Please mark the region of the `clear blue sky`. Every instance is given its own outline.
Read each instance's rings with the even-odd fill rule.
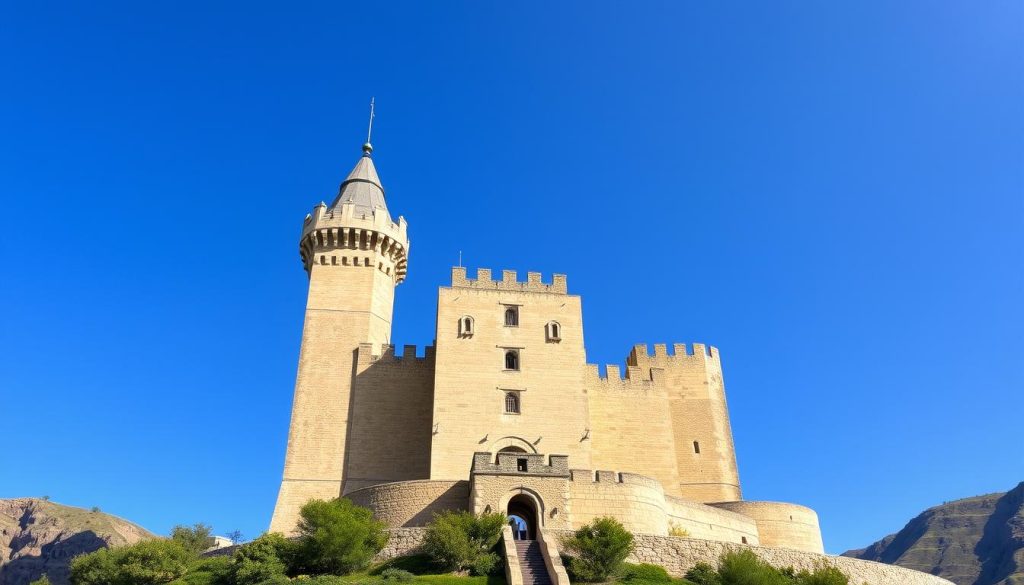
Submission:
[[[422,345],[432,342],[436,293],[462,249],[467,266],[567,273],[571,292],[583,295],[588,361],[620,364],[634,342],[707,342],[721,348],[745,497],[805,503],[819,511],[828,551],[859,547],[900,528],[916,512],[945,500],[1008,489],[1024,478],[1021,426],[1024,393],[1024,5],[1018,2],[850,2],[480,3],[288,3],[5,3],[0,11],[3,88],[0,101],[0,399],[6,440],[0,455],[0,497],[50,495],[56,501],[106,510],[165,534],[174,523],[208,522],[221,534],[236,528],[254,537],[268,525],[281,473],[307,284],[296,248],[302,219],[315,203],[330,199],[360,154],[369,96],[376,95],[375,156],[394,213],[408,218],[412,240],[409,280],[397,291],[394,341]]]

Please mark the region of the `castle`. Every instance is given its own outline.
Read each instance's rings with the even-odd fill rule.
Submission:
[[[700,344],[633,346],[623,372],[617,364],[601,369],[586,362],[580,297],[569,293],[565,275],[554,274],[549,281],[531,271],[522,282],[514,271],[503,271],[499,280],[482,268],[471,279],[464,268],[452,268],[451,283],[438,291],[435,344],[419,354],[413,345],[395,353],[391,332],[395,288],[407,277],[409,245],[407,220],[392,220],[368,144],[331,204],[319,203],[303,222],[299,248],[309,287],[283,479],[270,530],[293,533],[301,505],[313,498],[346,497],[373,510],[375,515],[393,528],[424,526],[440,510],[500,511],[517,519],[521,537],[530,538],[540,529],[573,529],[599,516],[614,516],[633,532],[654,535],[685,534],[693,538],[822,553],[822,542],[816,512],[801,505],[742,500],[718,349]]]

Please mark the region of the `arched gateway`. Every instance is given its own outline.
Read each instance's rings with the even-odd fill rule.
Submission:
[[[517,494],[510,498],[506,507],[506,512],[513,530],[513,535],[516,540],[535,540],[540,516],[533,498],[523,494]]]

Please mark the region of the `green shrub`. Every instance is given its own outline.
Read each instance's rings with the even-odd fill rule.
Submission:
[[[408,571],[398,568],[392,567],[384,570],[379,574],[385,581],[408,582],[415,580],[415,575]]]
[[[640,564],[624,563],[621,572],[621,580],[624,582],[667,583],[673,580],[663,567],[657,565],[645,563]]]
[[[71,564],[71,582],[75,585],[156,585],[168,583],[184,575],[196,557],[178,543],[170,540],[152,540],[140,542],[130,546],[114,549],[103,549],[75,558]]]
[[[416,575],[432,574],[436,571],[437,567],[429,555],[423,554],[417,554],[392,558],[368,571],[370,575],[381,575],[385,570],[393,568],[403,570]]]
[[[325,574],[344,575],[366,567],[387,542],[388,535],[385,524],[373,519],[371,510],[356,505],[344,497],[330,501],[311,500],[300,509],[298,559],[304,571],[314,574]]]
[[[568,568],[575,580],[587,582],[598,582],[607,580],[609,576],[619,571],[633,547],[633,535],[616,520],[609,517],[601,517],[575,531],[573,535],[564,540],[563,545],[571,557]]]
[[[51,582],[45,574],[32,582],[28,585],[51,585]],[[44,500],[48,499],[48,496],[44,496]]]
[[[278,533],[268,533],[238,548],[233,555],[230,574],[234,585],[258,585],[270,580],[285,576],[294,563],[296,545]]]
[[[221,556],[202,559],[192,564],[187,573],[179,580],[172,582],[173,585],[233,585],[234,582],[231,577],[232,571],[232,562],[230,557]]]
[[[795,583],[799,585],[849,585],[849,578],[841,571],[838,568],[824,564],[819,564],[812,572],[802,571],[796,575]]]
[[[758,558],[751,550],[741,550],[728,552],[722,555],[718,571],[721,585],[792,585],[792,580],[784,575],[780,570],[775,568]]]
[[[685,578],[696,585],[721,585],[721,580],[716,568],[709,564],[701,562],[697,564],[686,573]]]
[[[446,511],[437,515],[429,526],[424,539],[423,549],[439,567],[447,571],[469,571],[475,575],[486,575],[495,570],[499,562],[499,556],[492,550],[500,539],[502,529],[506,522],[506,516],[496,513],[486,513],[478,516],[466,511]]]
[[[211,527],[201,523],[196,523],[193,527],[189,527],[182,525],[177,525],[172,529],[171,539],[179,543],[186,549],[198,555],[214,546],[215,541],[211,534]]]

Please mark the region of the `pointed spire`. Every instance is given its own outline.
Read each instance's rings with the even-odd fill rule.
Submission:
[[[356,211],[365,214],[371,214],[376,209],[387,210],[384,190],[374,165],[371,155],[373,149],[370,141],[372,134],[372,124],[375,116],[373,99],[371,99],[369,125],[366,143],[362,147],[363,155],[341,185],[337,196],[330,206],[332,210],[343,204],[352,204],[356,206]]]

